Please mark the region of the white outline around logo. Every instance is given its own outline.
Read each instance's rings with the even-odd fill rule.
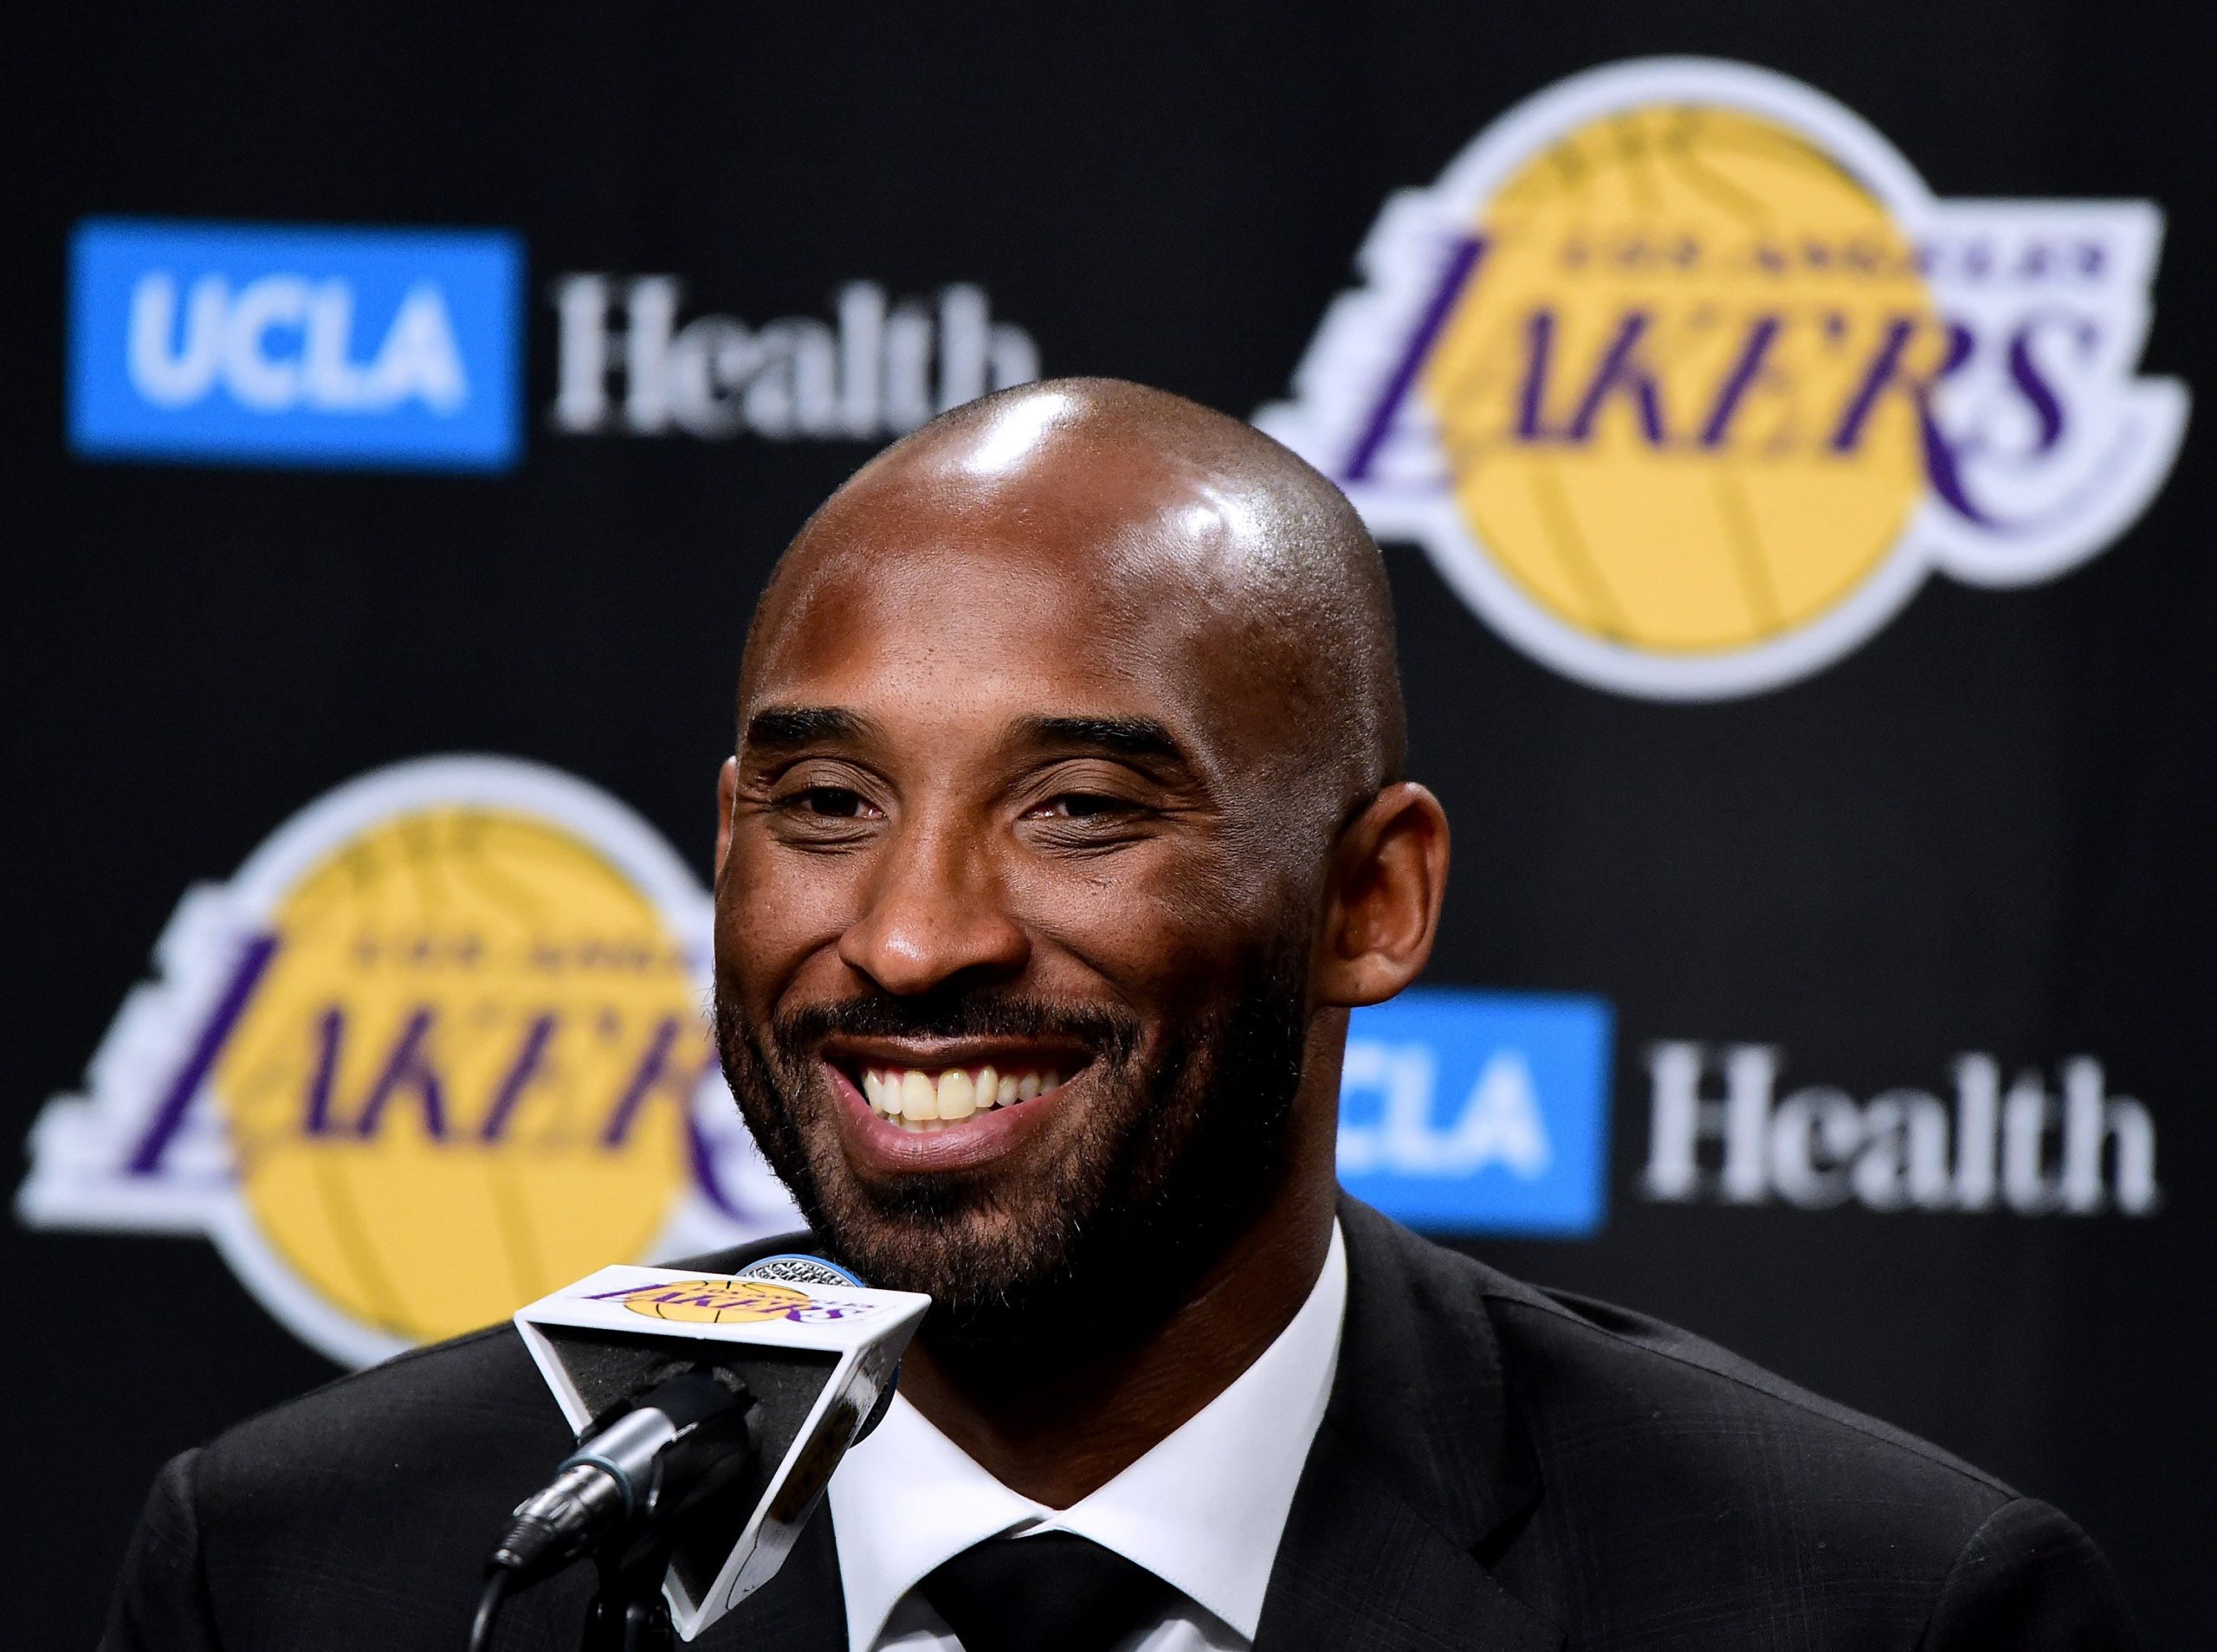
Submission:
[[[165,1075],[184,1075],[192,1055],[180,1045],[209,1023],[240,976],[240,954],[298,881],[338,847],[388,819],[424,809],[482,805],[556,822],[591,844],[656,907],[707,990],[713,911],[697,880],[657,832],[624,804],[579,778],[553,768],[501,756],[459,755],[414,759],[368,773],[326,793],[284,823],[251,854],[229,884],[189,889],[156,946],[157,978],[132,991],[89,1065],[85,1092],[50,1100],[31,1132],[32,1171],[16,1197],[18,1217],[32,1228],[206,1235],[254,1296],[296,1336],[339,1363],[361,1366],[403,1351],[410,1344],[342,1313],[296,1276],[262,1233],[238,1192],[228,1135],[205,1087],[205,1063],[152,1169],[133,1170],[133,1160],[153,1126]],[[798,1225],[790,1203],[760,1162],[720,1077],[710,1074],[694,1104],[695,1126],[745,1198],[744,1220],[714,1208],[696,1186],[680,1200],[654,1252],[707,1249]]]
[[[2150,202],[1938,200],[1891,143],[1853,112],[1797,80],[1720,59],[1660,58],[1600,67],[1545,88],[1490,125],[1432,184],[1388,199],[1357,257],[1363,286],[1336,299],[1293,377],[1293,399],[1262,408],[1253,421],[1340,482],[1379,538],[1416,541],[1454,590],[1500,634],[1539,661],[1594,687],[1660,700],[1712,700],[1774,689],[1832,665],[1881,630],[1935,571],[1981,587],[2021,586],[2052,578],[2097,554],[2133,523],[2167,480],[2184,433],[2189,396],[2177,380],[2134,378],[2151,315],[2149,297],[2162,231],[2161,211]],[[1937,232],[1981,229],[2005,236],[2068,232],[2099,234],[2112,250],[2102,300],[2108,330],[2073,386],[2082,439],[2049,467],[2056,485],[2024,500],[2030,516],[2005,539],[1973,524],[1929,492],[1884,559],[1850,597],[1811,623],[1745,649],[1679,655],[1611,643],[1567,623],[1521,590],[1470,530],[1449,488],[1434,425],[1413,397],[1404,396],[1372,463],[1350,477],[1350,462],[1433,297],[1444,262],[1470,234],[1492,195],[1547,146],[1609,113],[1657,102],[1719,105],[1771,119],[1802,133],[1862,180],[1913,243]],[[1942,309],[1976,315],[1993,296],[1935,285]],[[1937,393],[1943,409],[1976,390],[1943,384]]]

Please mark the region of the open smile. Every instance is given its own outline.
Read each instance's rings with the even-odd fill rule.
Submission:
[[[995,1110],[1016,1107],[1055,1092],[1091,1058],[1081,1049],[1005,1044],[989,1049],[947,1046],[906,1048],[874,1042],[825,1050],[825,1058],[877,1116],[915,1133],[941,1130]]]
[[[1081,1046],[1005,1041],[913,1045],[905,1041],[837,1041],[822,1054],[837,1089],[848,1100],[853,1134],[869,1158],[886,1158],[908,1169],[937,1168],[939,1160],[994,1155],[1044,1113],[1094,1060]]]
[[[943,1129],[997,1107],[1012,1107],[1061,1087],[1063,1075],[1052,1065],[1003,1072],[989,1063],[974,1068],[955,1068],[934,1070],[913,1067],[864,1068],[858,1086],[875,1111],[908,1129],[924,1131]]]

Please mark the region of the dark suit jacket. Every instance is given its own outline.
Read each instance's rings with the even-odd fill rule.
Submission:
[[[1292,1505],[1257,1634],[1258,1652],[1547,1649],[1921,1649],[1961,1652],[2026,1648],[2101,1652],[2133,1644],[2107,1565],[2069,1520],[1925,1443],[1811,1395],[1685,1333],[1613,1307],[1522,1285],[1342,1201],[1351,1287],[1336,1386]],[[514,1504],[543,1482],[572,1440],[518,1337],[502,1326],[341,1379],[177,1458],[159,1475],[126,1561],[105,1642],[108,1652],[458,1652],[467,1636],[483,1557]],[[820,1509],[779,1577],[697,1643],[721,1652],[846,1652],[831,1516]],[[503,1617],[500,1647],[564,1651],[576,1644],[590,1578],[571,1574],[515,1598]],[[707,1261],[729,1268],[792,1241]]]

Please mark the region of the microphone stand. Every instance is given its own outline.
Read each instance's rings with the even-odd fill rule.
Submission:
[[[579,1652],[675,1652],[674,1632],[662,1585],[673,1546],[666,1539],[651,1538],[623,1553],[604,1552],[596,1558],[600,1586],[588,1606]]]

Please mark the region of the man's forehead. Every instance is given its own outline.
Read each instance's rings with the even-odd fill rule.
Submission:
[[[1159,758],[1200,773],[1231,773],[1268,765],[1288,736],[1277,685],[1257,679],[1252,652],[1231,645],[1227,625],[1174,576],[1136,558],[1121,578],[1100,578],[1102,564],[1047,558],[999,540],[915,545],[886,558],[829,558],[756,638],[741,713],[742,744],[751,759],[768,760],[805,730],[811,744],[843,743],[891,758],[905,751],[950,760],[980,760],[1052,746],[1087,747],[1131,758]]]
[[[1205,766],[1275,766],[1367,700],[1341,680],[1390,663],[1390,642],[1364,649],[1382,631],[1375,550],[1328,483],[1246,426],[1160,393],[1096,381],[1068,381],[990,399],[908,437],[870,462],[824,506],[790,548],[757,613],[741,681],[741,713],[767,704],[904,706],[895,720],[920,730],[990,694],[999,713],[1057,708],[1137,713],[1179,729]],[[1377,767],[1374,753],[1359,752],[1355,767]]]
[[[1013,571],[1033,561],[1045,574],[1099,580],[1109,593],[1128,584],[1183,579],[1197,595],[1236,580],[1239,565],[1262,555],[1261,513],[1242,493],[1250,487],[1164,430],[1086,417],[1084,400],[1044,390],[974,422],[920,435],[878,456],[831,498],[793,545],[778,583],[803,588],[860,566],[878,572],[919,558],[963,549],[1000,558]]]
[[[876,486],[862,500],[838,500],[797,544],[764,601],[749,659],[750,699],[796,672],[819,674],[876,653],[896,638],[902,649],[970,650],[981,668],[995,658],[1050,654],[1114,678],[1155,677],[1172,666],[1198,670],[1238,616],[1225,554],[1223,513],[1190,489],[1144,488],[1115,498],[1036,489],[941,490],[915,479],[916,486]]]
[[[759,642],[772,645],[811,642],[856,624],[974,628],[1007,622],[1027,623],[1040,629],[1063,624],[1127,626],[1150,614],[1173,626],[1185,624],[1209,606],[1199,593],[1183,589],[1176,565],[1145,545],[1086,543],[1036,532],[1027,524],[945,525],[918,521],[907,532],[815,547],[806,562],[790,570],[765,604]]]
[[[981,480],[947,456],[925,456],[859,478],[827,503],[792,549],[786,571],[801,582],[842,575],[856,566],[881,571],[918,558],[968,551],[1015,570],[1031,563],[1048,577],[1070,573],[1109,582],[1180,576],[1198,585],[1222,583],[1226,558],[1255,555],[1254,513],[1229,499],[1230,490],[1160,455],[1112,452],[1043,459],[1018,474]]]
[[[894,558],[830,560],[766,620],[756,636],[747,689],[747,710],[779,704],[865,707],[895,705],[946,712],[995,706],[1012,716],[1050,707],[1127,712],[1162,719],[1208,697],[1208,650],[1197,637],[1193,615],[1173,600],[1152,599],[1137,581],[1096,578],[1066,561],[1013,553],[1005,546],[960,544],[912,547]]]

